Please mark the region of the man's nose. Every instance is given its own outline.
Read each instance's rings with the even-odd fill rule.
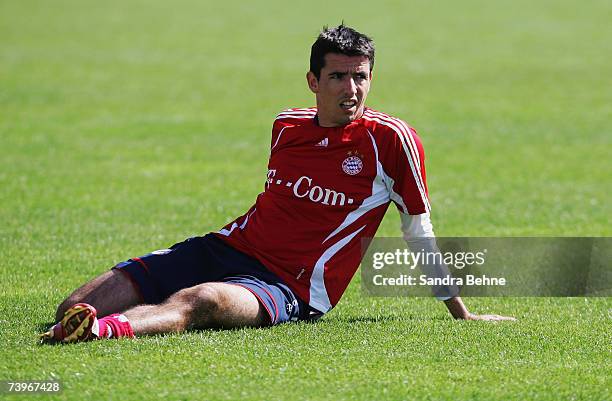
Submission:
[[[357,93],[357,86],[355,81],[353,77],[348,77],[345,81],[345,88],[344,88],[347,94],[354,95]]]

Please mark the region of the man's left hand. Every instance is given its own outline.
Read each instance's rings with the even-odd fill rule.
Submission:
[[[468,311],[464,304],[459,296],[454,297],[444,301],[449,311],[455,319],[466,320],[498,321],[516,321],[515,317],[509,317],[498,315],[493,314],[481,315],[474,314]]]
[[[494,321],[516,321],[517,319],[513,317],[510,317],[493,314],[479,315],[470,313],[463,319],[468,320],[473,320]]]

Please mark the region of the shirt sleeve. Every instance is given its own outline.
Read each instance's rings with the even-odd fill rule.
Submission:
[[[425,162],[425,155],[422,143],[415,130],[401,121],[400,129],[396,130],[396,134],[393,143],[393,154],[394,160],[391,164],[392,167],[390,173],[392,182],[390,184],[391,200],[393,200],[400,212],[411,215],[418,215],[430,212],[431,209],[429,201],[426,181]]]
[[[429,212],[418,215],[411,215],[400,212],[401,224],[401,229],[403,233],[403,238],[408,242],[421,238],[431,238],[435,237],[432,225]]]
[[[430,219],[429,213],[425,213],[420,215],[409,215],[404,213],[400,213],[403,236],[411,252],[415,253],[436,254],[440,253],[435,237]],[[426,274],[428,278],[443,278],[451,276],[451,272],[443,261],[443,257],[437,258],[421,258],[424,262],[420,264],[421,271]],[[432,287],[432,293],[438,300],[445,301],[459,294],[459,288],[454,285],[449,286],[436,286]]]
[[[425,157],[422,144],[415,130],[407,126],[410,134],[398,139],[396,146],[397,167],[396,178],[393,183],[391,197],[400,211],[401,225],[403,236],[412,253],[440,253],[436,243],[435,236],[430,218],[430,209],[426,181],[424,161]],[[447,266],[442,262],[436,262],[442,258],[432,258],[432,262],[420,265],[421,270],[429,277],[443,278],[451,275]],[[437,300],[445,301],[459,294],[459,289],[455,286],[433,286],[432,291]]]

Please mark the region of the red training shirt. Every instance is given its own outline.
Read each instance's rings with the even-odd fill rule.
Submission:
[[[284,281],[300,298],[319,311],[325,313],[337,304],[357,269],[361,259],[361,238],[373,238],[391,200],[401,212],[412,215],[428,213],[430,209],[426,183],[423,146],[415,131],[400,119],[366,108],[362,117],[342,127],[322,127],[317,124],[316,108],[287,109],[278,115],[273,125],[270,157],[265,188],[248,212],[223,228],[216,234],[232,247],[255,258]]]

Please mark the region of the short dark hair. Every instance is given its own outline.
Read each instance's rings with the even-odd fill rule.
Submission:
[[[314,43],[311,48],[310,65],[310,70],[319,80],[321,70],[325,65],[325,55],[329,53],[336,53],[351,56],[364,56],[368,58],[370,63],[370,71],[372,71],[374,65],[375,49],[373,40],[369,37],[347,26],[343,23],[337,27],[328,28],[326,25]]]

